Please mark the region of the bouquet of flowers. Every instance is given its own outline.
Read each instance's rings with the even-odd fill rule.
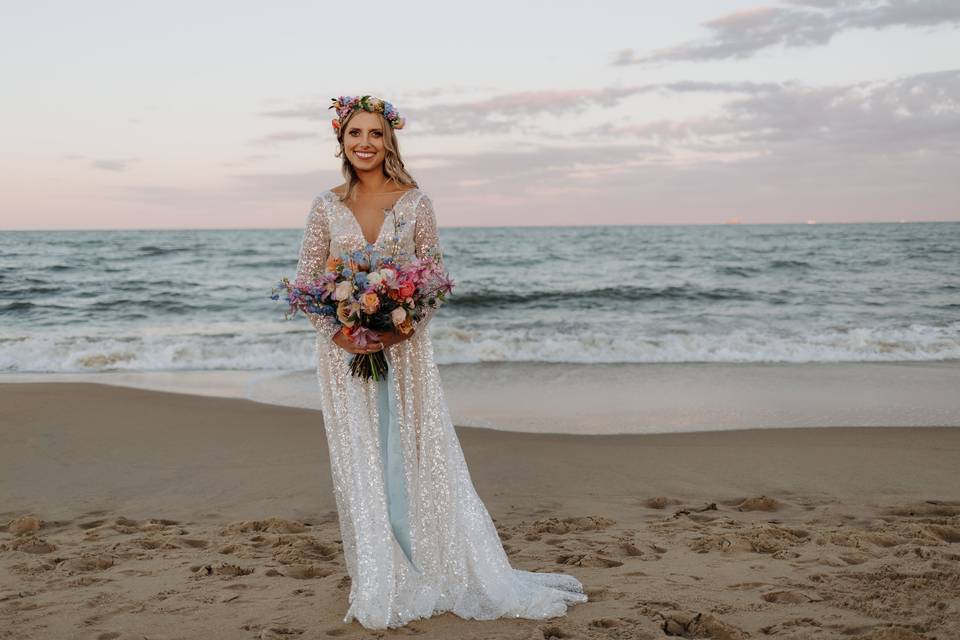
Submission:
[[[421,319],[427,308],[439,308],[453,288],[454,282],[443,269],[440,257],[435,253],[419,258],[402,253],[395,255],[383,255],[371,243],[363,249],[328,258],[325,272],[312,274],[313,281],[292,283],[285,276],[271,292],[271,299],[280,300],[280,291],[284,292],[284,300],[289,306],[284,319],[295,317],[297,311],[332,316],[348,338],[361,348],[377,338],[377,332],[395,329],[406,335],[413,330],[413,323]],[[386,375],[388,365],[382,350],[371,353],[354,355],[350,362],[351,373],[356,376],[378,380]]]

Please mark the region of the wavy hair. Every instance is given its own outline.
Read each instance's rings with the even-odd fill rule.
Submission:
[[[418,184],[406,169],[400,155],[399,144],[394,129],[385,118],[382,113],[372,112],[380,118],[383,135],[385,157],[382,166],[384,175],[388,180],[392,180],[399,185],[411,185],[418,188]],[[346,156],[343,138],[349,128],[349,124],[355,115],[362,110],[357,109],[350,113],[337,132],[338,150],[334,157],[342,157],[341,171],[345,179],[347,189],[340,201],[354,200],[359,180],[352,164]]]

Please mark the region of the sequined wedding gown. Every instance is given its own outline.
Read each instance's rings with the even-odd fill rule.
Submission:
[[[316,330],[317,376],[344,553],[351,584],[344,623],[355,619],[366,628],[398,627],[414,619],[449,611],[468,619],[520,618],[543,619],[565,614],[568,605],[588,601],[579,580],[568,574],[528,572],[511,567],[489,513],[475,491],[445,400],[427,326],[435,310],[431,309],[415,326],[415,336],[385,349],[390,371],[385,381],[364,380],[350,375],[348,364],[351,355],[330,340],[337,327],[329,317],[311,314],[309,318]],[[362,248],[366,243],[356,217],[332,191],[325,191],[314,200],[307,218],[296,277],[298,282],[323,269],[328,255]],[[416,187],[404,193],[387,215],[374,245],[387,254],[395,249],[420,256],[440,246],[431,199]]]

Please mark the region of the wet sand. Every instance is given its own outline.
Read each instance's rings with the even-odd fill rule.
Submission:
[[[445,393],[455,425],[535,433],[606,434],[637,434],[757,428],[861,426],[952,426],[960,424],[960,361],[919,362],[759,363],[591,363],[497,362],[439,365]],[[117,371],[78,373],[0,373],[0,382],[86,382],[198,395],[241,398],[285,406],[320,409],[315,371],[223,370],[181,371]]]

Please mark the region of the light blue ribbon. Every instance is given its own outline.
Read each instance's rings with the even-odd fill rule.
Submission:
[[[411,564],[418,570],[412,559],[408,513],[408,499],[405,480],[402,446],[399,427],[399,416],[394,388],[393,367],[387,356],[388,366],[387,376],[377,381],[380,450],[389,520],[395,538]],[[348,363],[352,354],[347,352]]]

